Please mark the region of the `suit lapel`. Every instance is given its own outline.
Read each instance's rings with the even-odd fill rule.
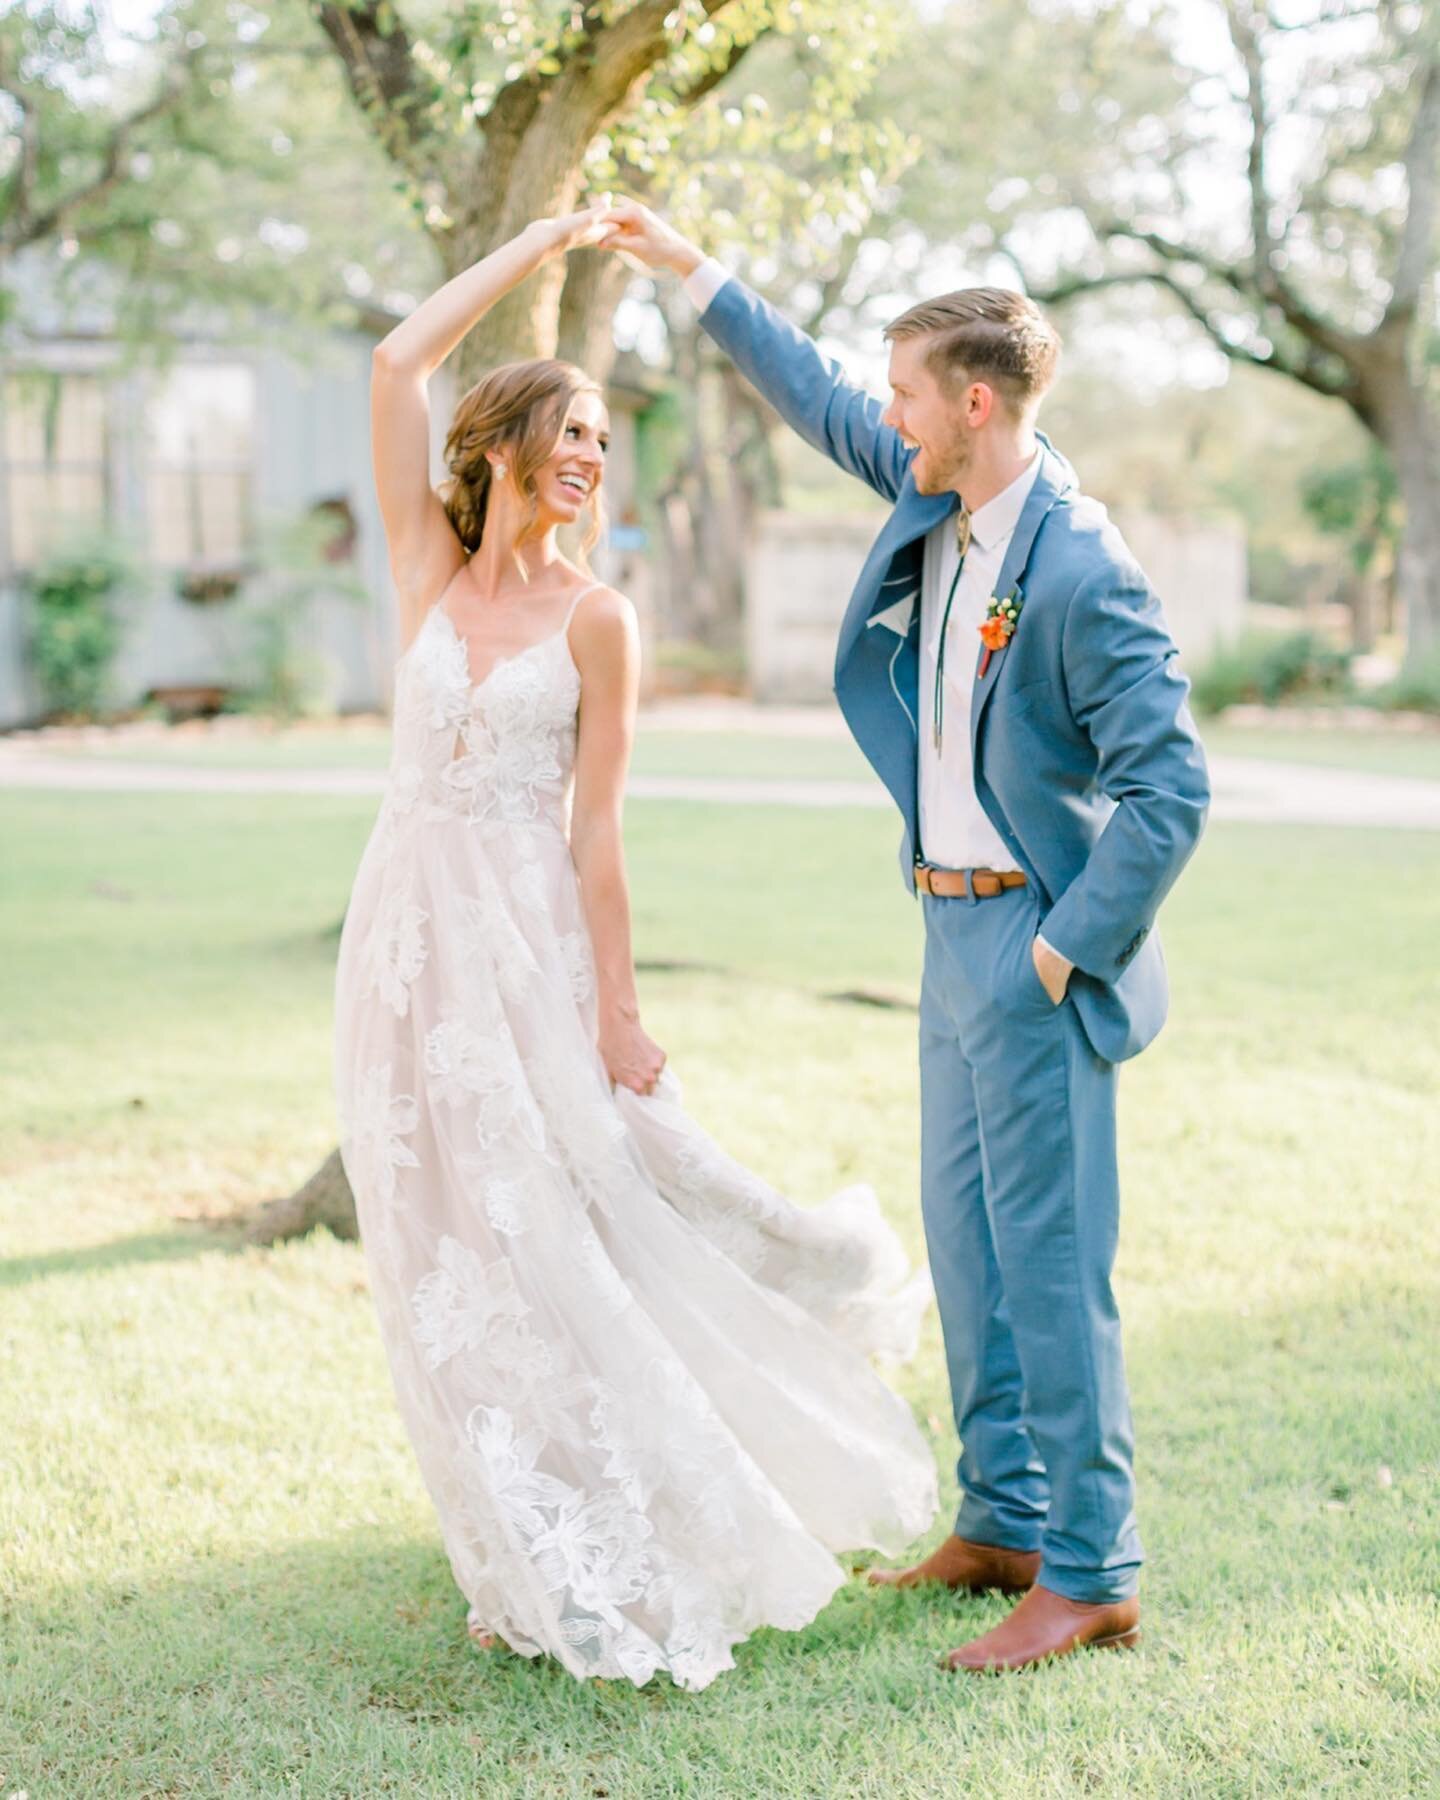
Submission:
[[[1073,469],[1041,433],[1036,434],[1041,446],[1041,464],[1010,541],[993,592],[1002,597],[1018,584],[1022,589],[1033,544],[1045,517],[1059,500],[1077,485]],[[985,646],[977,644],[974,668],[970,728],[973,767],[978,753],[979,728],[985,709],[999,679],[1004,657],[993,659],[984,679],[979,676]]]
[[[916,691],[921,587],[925,538],[934,526],[959,508],[957,495],[921,496],[908,486],[874,543],[840,629],[835,658],[835,691],[839,705],[860,747],[894,797],[905,821],[910,845],[917,841],[918,695]],[[1021,579],[1042,519],[1062,495],[1076,487],[1074,471],[1039,432],[1043,460],[1003,561],[998,592]],[[971,727],[973,755],[979,718],[999,670],[993,665],[984,683],[978,681],[979,649],[977,645]]]
[[[936,496],[921,496],[912,492],[905,496],[890,515],[871,549],[869,564],[879,572],[874,588],[861,579],[841,626],[836,652],[836,671],[842,668],[864,634],[872,612],[891,608],[914,593],[917,606],[922,567],[924,538],[936,523],[958,508],[958,498],[952,493]]]
[[[834,692],[857,743],[898,804],[911,844],[916,838],[918,721],[917,660],[924,540],[931,527],[959,505],[955,495],[924,497],[909,493],[896,508],[876,541],[842,625],[836,653]]]

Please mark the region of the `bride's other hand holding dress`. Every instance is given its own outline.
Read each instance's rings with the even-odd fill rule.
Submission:
[[[623,854],[622,820],[624,783],[632,749],[640,682],[640,644],[633,608],[617,595],[596,602],[578,615],[572,632],[575,660],[581,675],[583,701],[579,717],[570,839],[596,970],[599,1053],[611,1082],[641,1094],[654,1093],[665,1064],[665,1054],[641,1027],[630,933],[630,909]]]

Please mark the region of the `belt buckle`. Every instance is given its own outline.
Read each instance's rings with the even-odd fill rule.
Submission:
[[[917,855],[914,866],[914,882],[917,892],[933,895],[933,888],[930,881],[930,873],[932,865],[926,863]]]

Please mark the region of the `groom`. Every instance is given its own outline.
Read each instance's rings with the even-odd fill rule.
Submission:
[[[1210,799],[1205,764],[1161,607],[1119,534],[1033,421],[1056,368],[1059,337],[1028,298],[992,287],[961,290],[915,306],[889,325],[891,403],[883,409],[759,297],[641,206],[618,204],[610,245],[683,277],[704,328],[801,436],[894,504],[860,574],[839,632],[834,691],[853,733],[903,816],[902,875],[923,905],[926,947],[920,1011],[923,1211],[960,1439],[960,1507],[954,1533],[922,1564],[872,1579],[1024,1595],[1000,1626],[949,1654],[952,1669],[1017,1669],[1087,1645],[1125,1647],[1138,1641],[1140,1546],[1134,1516],[1131,1420],[1111,1273],[1117,1239],[1116,1066],[1149,1044],[1165,1020],[1168,988],[1154,916],[1198,841]]]

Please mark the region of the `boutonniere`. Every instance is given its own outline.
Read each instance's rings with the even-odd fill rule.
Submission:
[[[1024,604],[1023,597],[1017,585],[1004,597],[992,596],[987,604],[986,619],[977,627],[985,647],[978,673],[981,678],[985,677],[993,654],[1006,648],[1017,626]]]

